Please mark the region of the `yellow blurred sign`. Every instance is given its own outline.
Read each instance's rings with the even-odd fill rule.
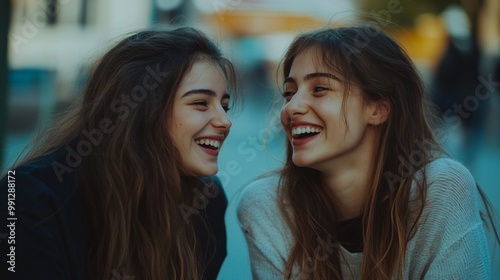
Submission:
[[[347,20],[351,20],[355,17],[357,10],[352,1],[344,0],[317,0],[312,3],[308,0],[299,0],[295,1],[277,0],[195,0],[194,3],[196,8],[200,11],[202,18],[211,24],[224,29],[237,36],[241,35],[260,35],[276,33],[302,31],[323,26],[330,22],[335,22]]]

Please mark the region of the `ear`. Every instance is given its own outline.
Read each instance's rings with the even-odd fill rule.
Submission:
[[[385,122],[387,119],[390,112],[390,102],[387,100],[380,100],[378,101],[371,101],[368,106],[367,110],[368,116],[368,123],[375,126],[379,125]]]

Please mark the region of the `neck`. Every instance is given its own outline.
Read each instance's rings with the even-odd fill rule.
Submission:
[[[331,191],[334,199],[333,203],[337,205],[340,210],[340,220],[346,220],[360,216],[364,210],[364,206],[368,197],[372,180],[371,176],[372,163],[374,159],[375,143],[371,137],[367,137],[365,144],[361,145],[360,149],[349,155],[339,159],[326,170],[323,170],[323,179]]]
[[[340,220],[345,220],[361,216],[369,191],[368,169],[361,169],[357,170],[351,169],[338,176],[325,176],[324,179],[326,183],[329,187],[333,194],[334,202],[340,210]]]

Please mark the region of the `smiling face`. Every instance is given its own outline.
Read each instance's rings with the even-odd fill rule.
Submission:
[[[319,59],[317,49],[310,46],[297,55],[292,64],[289,74],[284,83],[284,97],[288,100],[281,113],[281,121],[293,148],[293,163],[298,166],[314,168],[325,173],[335,171],[341,166],[350,166],[363,159],[372,152],[375,134],[371,132],[370,125],[375,124],[374,114],[377,107],[374,103],[365,101],[359,87],[355,85],[350,85],[348,95],[346,91],[346,85],[342,76],[335,71],[324,66]]]
[[[174,142],[180,153],[184,170],[192,176],[209,176],[214,175],[218,172],[217,158],[223,142],[229,132],[231,122],[227,115],[229,96],[226,92],[226,79],[222,69],[214,63],[202,59],[195,62],[182,80],[176,93],[173,108],[172,122],[169,129]]]

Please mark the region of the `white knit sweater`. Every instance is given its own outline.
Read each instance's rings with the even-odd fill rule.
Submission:
[[[405,265],[405,279],[490,279],[490,261],[486,238],[482,222],[479,215],[479,197],[475,183],[469,171],[458,162],[448,159],[438,159],[429,164],[426,171],[427,181],[429,185],[426,202],[417,230],[413,238],[408,242]],[[251,183],[242,193],[238,208],[238,217],[248,245],[251,259],[252,272],[254,279],[282,279],[286,261],[290,251],[293,237],[280,212],[277,202],[277,194],[278,176],[271,176]],[[362,253],[351,253],[340,246],[340,251],[344,258],[340,258],[344,279],[360,279],[362,259]],[[311,270],[301,273],[315,273],[311,266]],[[321,254],[317,258],[321,260]]]

